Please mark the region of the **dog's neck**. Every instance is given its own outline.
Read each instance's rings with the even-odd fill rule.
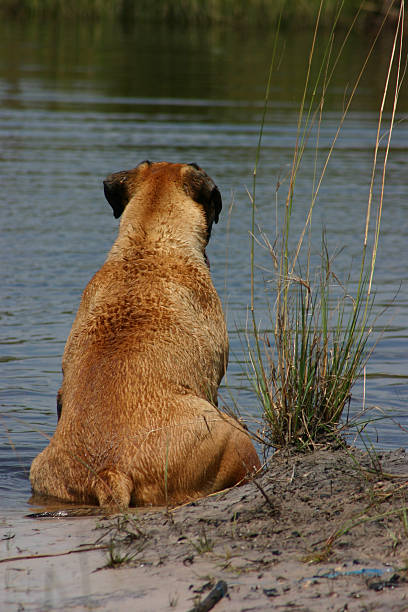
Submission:
[[[134,247],[158,250],[182,250],[184,254],[189,251],[192,257],[197,256],[202,259],[207,242],[207,231],[205,215],[199,204],[192,207],[190,197],[179,193],[164,199],[159,193],[157,199],[151,197],[147,199],[140,196],[132,198],[126,207],[121,220],[118,235],[109,255],[108,259],[120,257]]]

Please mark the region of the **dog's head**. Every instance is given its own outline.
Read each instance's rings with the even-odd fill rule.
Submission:
[[[114,217],[119,218],[131,202],[134,208],[139,209],[139,216],[146,215],[155,216],[173,211],[175,215],[180,214],[180,210],[175,206],[175,202],[184,201],[187,195],[194,206],[202,211],[206,235],[206,243],[209,240],[213,222],[217,223],[222,207],[222,200],[219,190],[211,178],[196,163],[184,164],[176,164],[165,162],[153,162],[145,161],[132,170],[117,172],[107,177],[104,182],[104,190],[105,196],[113,210]],[[184,210],[184,215],[191,217],[191,210]],[[180,222],[179,218],[175,220]]]

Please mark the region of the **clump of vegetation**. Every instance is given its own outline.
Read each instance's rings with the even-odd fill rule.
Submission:
[[[288,296],[288,301],[278,300],[273,343],[265,336],[263,347],[263,353],[267,363],[267,373],[264,380],[262,371],[257,372],[264,408],[264,414],[267,424],[265,435],[271,445],[282,447],[292,443],[304,448],[322,441],[333,441],[341,415],[351,399],[351,388],[366,362],[369,352],[367,344],[372,328],[366,325],[367,314],[363,300],[358,297],[353,303],[346,290],[335,300],[331,300],[331,282],[336,279],[327,251],[324,250],[322,266],[319,277],[313,284],[301,278],[292,281],[299,285],[293,289],[294,297]]]
[[[195,539],[197,540],[190,542],[197,554],[203,554],[208,552],[212,552],[214,547],[214,543],[207,535],[203,528],[202,535]]]
[[[274,243],[261,233],[261,243],[270,253],[276,274],[274,304],[270,304],[271,334],[262,334],[256,319],[254,297],[254,261],[256,214],[256,178],[269,91],[276,53],[276,38],[266,94],[264,115],[260,131],[251,198],[252,204],[251,285],[251,323],[247,338],[249,357],[249,377],[261,405],[264,421],[263,441],[276,448],[291,445],[307,450],[320,443],[338,439],[340,418],[351,397],[352,387],[365,366],[370,353],[368,341],[372,331],[373,279],[381,222],[385,175],[397,101],[402,75],[404,3],[401,4],[380,110],[369,197],[362,229],[361,262],[354,293],[337,279],[326,241],[323,235],[320,263],[315,271],[312,265],[310,241],[304,239],[311,233],[312,215],[323,179],[337,139],[370,55],[381,32],[380,28],[347,100],[335,135],[318,173],[319,136],[325,97],[331,78],[351,30],[346,33],[338,55],[332,60],[334,37],[340,13],[336,16],[315,81],[311,84],[312,64],[317,41],[322,5],[321,1],[312,43],[304,91],[299,113],[297,137],[280,226]],[[304,152],[313,128],[316,135],[313,193],[303,228],[294,249],[289,248],[293,241],[291,227],[293,210],[296,205],[296,179],[301,167]],[[381,164],[378,163],[384,105],[391,91],[392,107]],[[374,232],[370,235],[374,182],[379,171],[381,177]],[[391,86],[391,73],[395,80]]]
[[[133,517],[128,515],[120,515],[112,519],[101,538],[97,539],[97,544],[103,539],[108,540],[107,549],[107,559],[105,567],[110,568],[116,568],[130,564],[136,560],[138,554],[142,552],[148,539],[147,534],[141,530],[138,524],[137,517]]]

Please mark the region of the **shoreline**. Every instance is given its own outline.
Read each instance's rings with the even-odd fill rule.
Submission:
[[[126,0],[89,0],[73,5],[56,0],[50,0],[45,6],[32,0],[3,0],[0,12],[4,19],[31,20],[29,19],[69,20],[73,21],[80,20],[91,21],[110,19],[126,26],[150,23],[185,26],[190,25],[206,26],[213,25],[232,27],[256,27],[262,29],[275,26],[280,20],[282,28],[295,29],[313,28],[319,13],[319,2],[312,2],[308,4],[289,6],[282,0],[267,4],[261,0],[237,0],[232,11],[230,2],[226,0],[203,0],[200,4],[193,0],[178,0],[174,1],[160,0],[154,3],[140,3],[134,6]],[[350,2],[344,7],[337,19],[338,5],[335,0],[327,0],[320,14],[320,22],[329,28],[336,18],[338,25],[346,27],[352,23],[357,13],[361,10],[361,22],[364,26],[377,25],[388,14],[388,20],[393,24],[398,20],[398,7],[389,7],[388,2],[370,3],[362,7],[360,1]]]
[[[92,609],[118,612],[122,610],[190,610],[207,596],[220,580],[226,583],[228,592],[214,607],[214,611],[270,610],[273,606],[285,610],[408,610],[408,456],[403,449],[376,454],[382,466],[375,466],[368,454],[356,449],[346,450],[319,450],[309,454],[276,453],[264,474],[249,484],[199,500],[174,510],[143,510],[108,518],[101,517],[36,519],[0,512],[0,580],[4,587],[0,596],[0,608],[10,610]]]

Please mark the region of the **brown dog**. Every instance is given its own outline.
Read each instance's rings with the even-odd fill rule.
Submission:
[[[213,222],[217,222],[222,205],[219,191],[209,176],[195,164],[150,163],[146,160],[133,170],[114,173],[104,181],[105,194],[117,218],[123,213],[117,238],[104,264],[86,287],[63,355],[63,383],[58,396],[59,423],[49,445],[33,461],[30,478],[34,492],[70,501],[121,507],[145,505],[178,504],[235,485],[261,465],[246,431],[234,420],[219,412],[216,407],[218,386],[225,372],[228,355],[228,339],[220,301],[212,283],[205,253]]]

